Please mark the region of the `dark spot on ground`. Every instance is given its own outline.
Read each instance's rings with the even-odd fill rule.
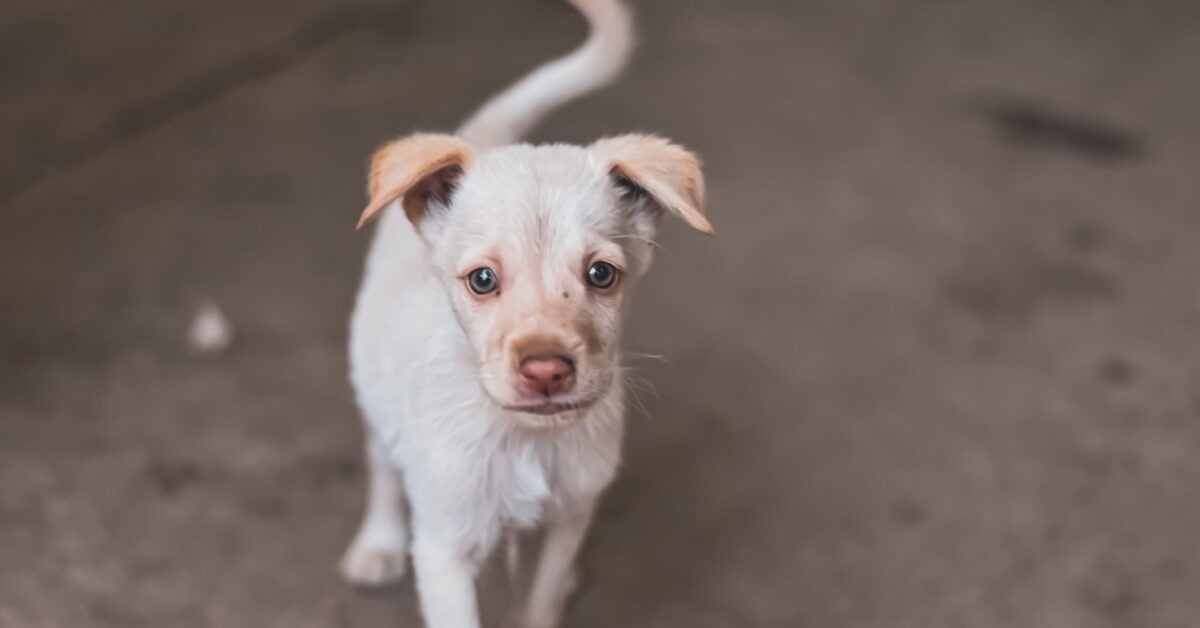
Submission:
[[[902,525],[907,526],[918,525],[927,520],[928,516],[926,509],[920,503],[907,499],[901,499],[893,504],[890,510],[891,518],[896,522]]]
[[[1098,374],[1101,380],[1107,383],[1115,385],[1123,385],[1131,383],[1135,379],[1136,371],[1132,364],[1125,360],[1120,358],[1108,358],[1100,363],[1098,370]]]
[[[162,496],[174,497],[189,486],[199,481],[201,477],[199,468],[190,462],[157,458],[150,460],[145,469],[145,473]]]
[[[128,571],[130,575],[140,579],[152,579],[160,577],[171,572],[172,568],[172,559],[165,556],[134,556],[129,559]]]
[[[1139,603],[1138,595],[1134,588],[1132,579],[1115,565],[1102,562],[1085,579],[1079,588],[1079,597],[1083,605],[1100,615],[1110,617],[1120,617],[1128,615]]]
[[[360,471],[357,460],[348,456],[312,456],[299,459],[290,469],[290,475],[297,477],[304,483],[313,487],[321,487],[336,483],[344,483],[352,481],[358,478]]]
[[[1112,298],[1117,292],[1115,281],[1107,274],[1081,265],[1057,263],[969,272],[950,278],[943,282],[942,292],[953,303],[976,316],[989,319],[1022,319],[1032,314],[1039,307],[1052,304],[1071,306]]]
[[[99,625],[126,628],[150,625],[145,617],[129,606],[127,599],[119,600],[109,596],[102,596],[89,601],[86,608],[90,619],[97,621]]]
[[[262,492],[264,493],[244,496],[239,502],[245,511],[257,517],[265,519],[277,519],[287,514],[287,502],[277,494]]]
[[[1140,158],[1144,154],[1143,143],[1134,133],[1101,121],[1087,118],[1078,114],[1055,111],[1045,105],[1013,98],[988,98],[980,111],[992,123],[1002,139],[1014,145],[1064,150],[1086,158],[1109,161],[1124,161]]]
[[[1107,234],[1101,226],[1086,222],[1079,222],[1069,226],[1065,233],[1065,239],[1071,250],[1081,253],[1088,253],[1096,251],[1104,245]]]

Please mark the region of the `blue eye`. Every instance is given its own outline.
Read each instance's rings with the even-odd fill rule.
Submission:
[[[590,265],[587,271],[586,276],[588,284],[593,287],[599,289],[606,289],[612,287],[616,282],[619,272],[613,265],[607,262],[599,261]]]
[[[468,275],[467,282],[469,289],[477,295],[485,295],[496,291],[499,287],[499,282],[494,272],[490,268],[482,267],[471,271]]]

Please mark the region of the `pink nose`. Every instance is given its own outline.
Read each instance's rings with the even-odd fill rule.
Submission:
[[[531,396],[552,396],[569,390],[575,384],[575,371],[573,363],[570,359],[559,355],[549,354],[540,354],[523,358],[520,363],[519,368],[521,379],[521,386],[524,392]]]

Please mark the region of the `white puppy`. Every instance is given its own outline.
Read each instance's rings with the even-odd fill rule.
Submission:
[[[479,566],[507,532],[546,524],[546,539],[527,598],[513,605],[508,623],[525,628],[556,627],[573,582],[573,564],[599,495],[613,477],[620,458],[624,393],[618,347],[621,320],[633,288],[650,266],[654,231],[660,214],[673,213],[701,232],[713,231],[703,213],[704,184],[695,156],[660,138],[635,134],[605,139],[588,146],[513,144],[550,109],[609,82],[621,70],[632,42],[630,17],[618,0],[570,0],[589,20],[592,34],[581,48],[540,68],[486,103],[455,135],[418,134],[389,143],[375,154],[369,178],[370,200],[359,225],[380,216],[351,326],[351,376],[368,429],[369,492],[365,518],[341,565],[345,577],[356,584],[382,584],[402,576],[410,543],[404,501],[411,507],[411,546],[423,615],[431,628],[471,628],[479,625],[473,581]]]

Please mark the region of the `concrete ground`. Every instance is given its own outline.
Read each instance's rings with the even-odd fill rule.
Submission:
[[[573,627],[807,626],[817,628],[1200,627],[1200,140],[1200,7],[1190,0],[1095,3],[975,0],[758,2],[640,0],[644,45],[622,84],[556,114],[536,139],[582,141],[627,129],[665,132],[705,156],[716,240],[667,224],[657,268],[639,293],[628,349],[670,357],[638,363],[653,389],[632,412],[625,470],[606,500],[583,560],[587,581],[566,622]],[[126,0],[14,0],[0,8],[0,497],[0,627],[370,627],[419,625],[411,580],[394,592],[366,596],[340,584],[333,569],[361,508],[360,433],[345,374],[346,321],[368,235],[354,232],[368,152],[387,138],[416,129],[449,129],[488,93],[581,37],[582,23],[556,1]],[[239,336],[228,354],[191,356],[182,342],[190,315],[208,298],[225,308]],[[505,583],[493,569],[481,585],[489,618],[503,608]]]

